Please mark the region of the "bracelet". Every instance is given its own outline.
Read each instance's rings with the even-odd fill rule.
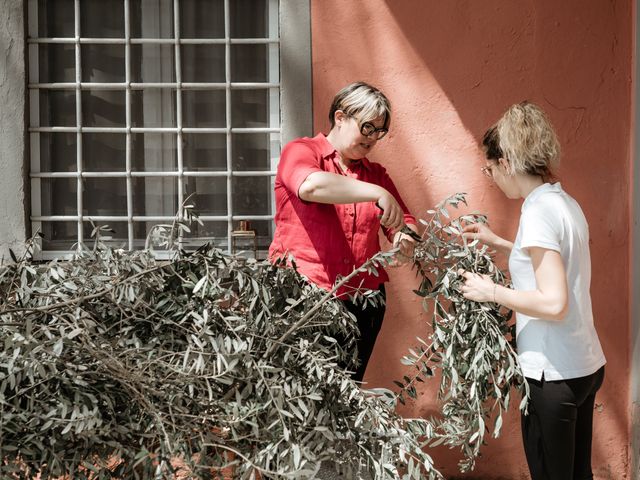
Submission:
[[[493,302],[496,303],[497,303],[496,300],[496,294],[497,284],[494,283],[493,292]]]

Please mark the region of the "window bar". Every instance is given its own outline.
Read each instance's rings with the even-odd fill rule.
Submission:
[[[31,177],[31,200],[32,208],[31,213],[32,217],[31,221],[32,235],[39,231],[42,231],[42,222],[33,220],[33,216],[40,216],[42,213],[42,208],[41,179]],[[39,45],[35,44],[28,46],[29,81],[39,82],[40,78],[39,60]],[[40,172],[40,133],[29,133],[30,145],[30,172]],[[29,108],[30,118],[29,122],[30,126],[36,125],[40,126],[39,90],[29,91]],[[37,0],[29,0],[28,7],[28,24],[29,36],[38,37],[38,15]],[[39,237],[35,239],[42,247],[42,242]]]
[[[182,77],[180,39],[181,34],[180,27],[180,17],[179,0],[174,0],[174,31],[175,53],[176,83],[177,81],[176,96],[176,115],[177,135],[176,139],[178,182],[178,199],[177,208],[179,221],[183,220],[184,187],[183,164],[183,136],[182,129],[183,125],[182,120]],[[181,228],[178,232],[178,245],[182,248],[183,234]]]
[[[79,175],[83,178],[116,178],[137,177],[226,177],[230,175],[225,171],[183,171],[182,173],[175,171],[133,171],[129,172],[123,171],[96,171],[92,172],[88,171],[84,171]],[[79,174],[76,172],[32,172],[31,178],[76,178]],[[234,177],[274,176],[277,172],[265,170],[266,171],[235,171],[230,173]]]
[[[269,74],[268,79],[269,84],[277,84],[278,88],[269,88],[269,108],[270,116],[269,127],[280,129],[280,104],[279,100],[280,90],[280,80],[279,43],[270,43],[267,48],[268,50],[268,70]],[[280,153],[282,140],[281,135],[270,134],[270,170],[275,172],[270,181],[271,192],[273,192],[275,187],[275,173]],[[269,0],[269,24],[268,35],[270,39],[279,39],[279,0]],[[270,198],[271,207],[270,210],[274,218],[276,209],[275,199],[275,195],[271,193]],[[273,232],[276,227],[272,224]]]
[[[81,65],[80,38],[80,0],[74,0],[74,22],[75,44],[76,90],[76,123],[78,130],[76,135],[77,169],[77,206],[78,218],[77,222],[78,248],[82,247],[84,238],[83,229],[83,188],[82,173],[83,169],[82,146],[82,135],[81,131],[82,125],[82,92],[80,88],[82,77]]]
[[[170,38],[130,38],[131,44],[169,44],[174,45],[176,41],[180,44],[200,44],[204,45],[225,44],[226,40],[223,38],[218,38],[214,39],[208,38],[180,39]],[[27,40],[28,44],[75,44],[77,39],[73,38],[58,37],[46,38],[34,37]],[[81,44],[89,43],[94,44],[125,44],[126,40],[122,38],[78,38]],[[262,44],[279,43],[279,39],[249,38],[242,38],[240,39],[230,39],[230,44]]]
[[[224,0],[224,16],[225,48],[225,72],[226,88],[225,92],[226,106],[226,123],[227,127],[226,142],[227,178],[227,212],[228,216],[227,233],[227,251],[231,254],[231,245],[233,226],[233,218],[232,173],[233,168],[232,155],[232,136],[231,132],[232,124],[231,93],[231,69],[230,16],[230,7],[229,0]]]
[[[228,129],[225,127],[212,128],[204,127],[184,127],[179,129],[171,127],[133,127],[130,129],[132,133],[177,133],[180,131],[182,133],[218,133],[222,134],[230,131],[237,134],[248,133],[279,133],[281,128],[264,128],[260,127],[234,128]],[[65,133],[127,133],[127,127],[75,127],[33,127],[28,130],[31,132],[50,133],[54,132]]]
[[[90,220],[104,222],[126,222],[128,218],[126,215],[87,215],[82,217],[85,220]],[[78,221],[78,215],[41,215],[33,217],[34,221]],[[132,217],[134,222],[149,221],[170,222],[174,220],[175,216],[151,215],[147,216],[143,215],[135,215]],[[272,220],[272,215],[238,215],[233,217],[234,220]],[[200,218],[205,221],[225,221],[229,220],[229,215],[201,215]]]
[[[279,87],[279,83],[249,82],[188,82],[181,83],[173,82],[131,82],[129,87],[133,90],[152,88],[176,88],[180,87],[184,90],[221,90],[226,89],[229,85],[234,89],[271,89]],[[80,88],[90,88],[94,90],[122,90],[128,86],[127,82],[79,82]],[[47,83],[28,84],[28,88],[53,89],[74,89],[78,86],[78,82],[53,82]]]
[[[126,182],[127,220],[128,250],[134,250],[133,210],[133,182],[131,174],[132,169],[131,160],[131,145],[132,141],[131,136],[131,89],[130,85],[131,75],[131,69],[130,14],[130,0],[124,0],[125,56],[125,80],[126,84],[125,97],[125,113],[126,131],[125,154]]]

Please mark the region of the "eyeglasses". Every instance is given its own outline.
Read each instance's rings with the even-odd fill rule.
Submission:
[[[379,140],[383,138],[388,133],[388,129],[384,127],[376,128],[371,122],[365,122],[360,125],[360,133],[364,136],[369,137],[377,133],[376,139]]]
[[[485,167],[481,167],[481,171],[485,177],[486,176],[488,178],[493,178],[492,169],[492,167],[490,166],[483,166]]]

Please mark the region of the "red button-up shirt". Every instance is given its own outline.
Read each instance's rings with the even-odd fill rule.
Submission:
[[[292,255],[299,271],[312,282],[329,291],[339,276],[346,276],[380,250],[378,232],[380,228],[379,210],[373,201],[347,204],[326,204],[304,201],[298,197],[299,187],[311,173],[324,171],[347,176],[383,187],[395,197],[403,209],[405,223],[415,224],[415,218],[410,214],[385,168],[364,158],[352,164],[346,172],[340,167],[337,152],[322,133],[313,138],[304,137],[288,143],[282,152],[275,180],[276,214],[275,218],[276,230],[269,252],[271,260]],[[380,269],[379,275],[359,274],[337,293],[341,296],[352,291],[353,287],[376,289],[389,278],[385,271]],[[383,228],[388,237],[393,233]]]

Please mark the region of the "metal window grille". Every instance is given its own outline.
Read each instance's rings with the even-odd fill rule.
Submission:
[[[113,227],[112,242],[128,249],[140,248],[153,224],[171,222],[190,193],[205,227],[195,225],[184,239],[185,245],[211,241],[221,247],[231,249],[231,233],[240,221],[250,221],[257,234],[259,248],[265,249],[272,236],[274,204],[272,188],[280,148],[278,0],[28,0],[29,85],[32,210],[32,229],[44,233],[42,258],[57,256],[90,238],[91,222]]]

